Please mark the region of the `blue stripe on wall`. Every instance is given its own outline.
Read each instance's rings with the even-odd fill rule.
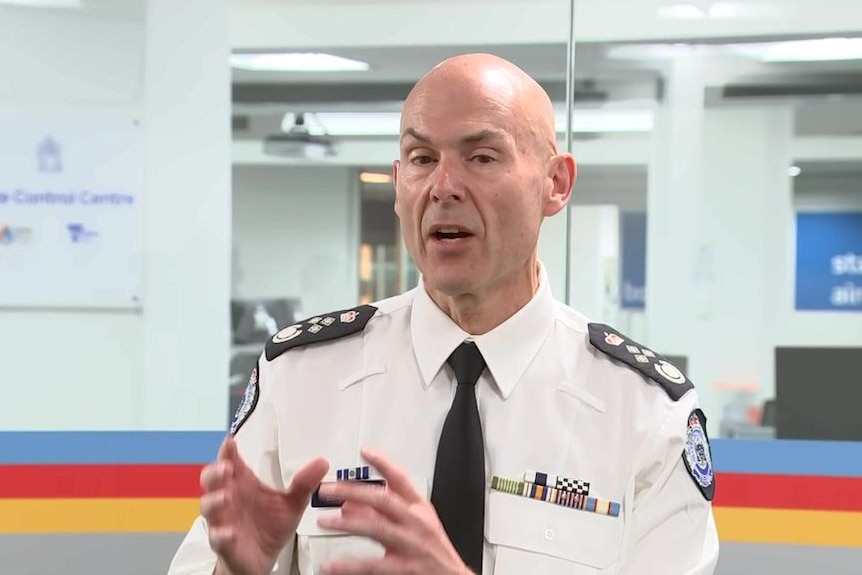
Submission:
[[[181,432],[169,431],[160,432],[121,431],[117,432],[0,432],[0,464],[203,464],[213,460],[225,435],[224,431]],[[779,440],[734,440],[716,439],[711,442],[715,468],[717,472],[862,477],[862,442],[834,442]]]
[[[797,440],[739,440],[715,439],[711,443],[715,469],[719,472],[765,474],[862,477],[862,442],[805,441]]]
[[[183,464],[206,463],[213,460],[226,433],[222,431],[212,432],[159,432],[120,431],[116,432],[0,432],[0,464]]]

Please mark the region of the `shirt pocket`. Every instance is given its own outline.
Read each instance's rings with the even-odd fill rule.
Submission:
[[[316,508],[309,506],[305,511],[297,528],[297,541],[296,554],[299,570],[302,575],[309,575],[321,573],[321,564],[332,561],[354,559],[369,559],[382,557],[386,549],[378,542],[366,537],[349,535],[323,528],[318,525],[318,518],[330,514],[340,514],[339,508]],[[427,497],[427,478],[411,475],[410,480],[421,495]]]
[[[320,573],[322,564],[331,561],[347,559],[365,559],[383,556],[384,549],[380,544],[369,538],[345,534],[322,528],[318,524],[318,518],[327,514],[338,513],[338,509],[328,509],[308,507],[303,515],[297,529],[297,561],[301,575],[308,575]]]
[[[486,534],[489,543],[495,546],[495,562],[494,575],[591,575],[616,573],[615,565],[621,550],[624,527],[624,519],[565,507],[524,497],[492,491],[488,499]]]

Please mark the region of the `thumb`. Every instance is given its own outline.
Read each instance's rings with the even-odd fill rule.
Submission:
[[[287,490],[288,497],[295,503],[302,506],[306,505],[312,494],[322,481],[329,468],[329,464],[324,458],[316,458],[305,465],[296,472]]]
[[[227,436],[223,441],[220,447],[216,459],[233,462],[237,459],[238,451],[235,439],[231,436]]]

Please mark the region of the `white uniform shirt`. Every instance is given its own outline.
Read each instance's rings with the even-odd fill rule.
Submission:
[[[475,388],[484,436],[488,487],[493,475],[522,480],[527,469],[590,482],[590,496],[622,503],[620,517],[611,517],[490,490],[486,499],[484,575],[524,575],[706,575],[712,573],[718,556],[718,540],[710,507],[683,462],[689,416],[698,405],[694,389],[675,402],[660,385],[590,345],[585,317],[554,300],[543,268],[539,288],[530,302],[502,325],[474,339],[488,365]],[[361,332],[343,338],[294,348],[268,362],[263,355],[259,363],[259,399],[236,437],[241,457],[265,483],[278,488],[287,485],[296,469],[318,455],[329,459],[333,475],[336,469],[363,465],[358,452],[363,445],[377,449],[408,472],[420,490],[430,497],[438,440],[457,385],[446,359],[468,335],[444,314],[421,286],[405,294],[374,304],[379,309]],[[274,574],[312,574],[320,563],[347,554],[381,553],[381,547],[366,539],[335,534],[317,527],[317,514],[334,512],[308,507],[294,539],[281,554]],[[217,559],[208,546],[205,521],[198,517],[173,560],[170,575],[211,574]]]

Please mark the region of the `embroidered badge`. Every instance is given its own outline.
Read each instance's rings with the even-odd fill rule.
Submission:
[[[605,342],[610,345],[617,346],[621,345],[625,341],[620,336],[614,333],[609,333],[605,332]]]
[[[230,427],[230,434],[235,435],[254,410],[257,403],[259,394],[258,379],[258,369],[256,366],[251,373],[248,383],[241,402],[234,417]]]
[[[688,419],[686,442],[683,457],[686,466],[699,489],[707,501],[713,500],[715,485],[715,480],[711,452],[706,431],[706,417],[700,409],[694,409]]]

